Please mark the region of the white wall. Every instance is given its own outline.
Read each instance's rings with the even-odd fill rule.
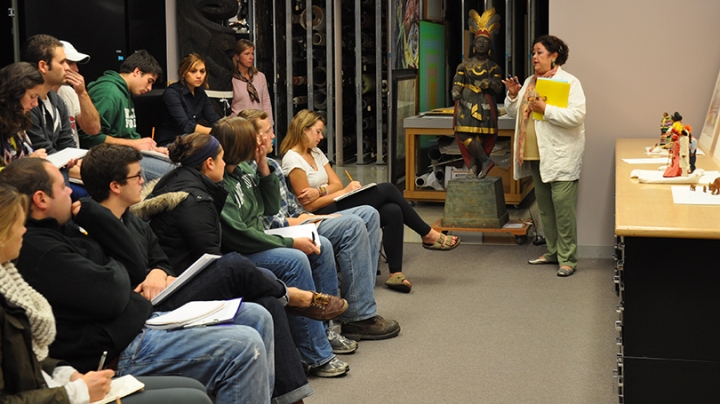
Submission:
[[[720,18],[720,1],[688,0],[648,0],[626,1],[550,0],[550,33],[563,39],[569,46],[570,56],[565,68],[580,79],[587,99],[586,144],[583,169],[579,186],[578,227],[580,256],[609,256],[614,240],[614,145],[617,138],[648,138],[648,147],[658,140],[661,113],[679,111],[684,116],[683,123],[692,126],[694,135],[700,135],[720,66],[720,42],[717,29]]]

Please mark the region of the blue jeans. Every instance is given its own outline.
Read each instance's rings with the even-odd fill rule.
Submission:
[[[337,273],[335,267],[333,247],[329,240],[321,236],[321,254],[306,255],[300,250],[285,247],[275,248],[252,254],[246,255],[256,266],[266,268],[272,272],[289,287],[296,287],[303,290],[315,291],[337,296],[338,290]],[[299,316],[287,316],[293,338],[303,360],[308,366],[315,367],[324,365],[334,357],[322,322]]]
[[[193,378],[204,384],[209,394],[214,395],[217,403],[269,403],[274,383],[274,348],[273,323],[270,314],[263,308],[252,303],[243,302],[235,317],[234,323],[208,327],[169,331],[144,328],[120,355],[117,375],[178,375]],[[163,313],[155,312],[153,317]]]
[[[141,167],[146,181],[151,181],[155,179],[159,178],[176,168],[176,165],[170,162],[150,156],[144,155],[140,162]]]
[[[331,219],[323,220],[318,227],[319,234],[330,240],[336,253],[336,258],[340,273],[340,295],[347,300],[349,305],[347,311],[337,319],[346,322],[360,321],[373,317],[377,314],[377,307],[374,296],[374,289],[379,257],[380,241],[380,218],[377,210],[366,205],[336,212],[342,216]]]

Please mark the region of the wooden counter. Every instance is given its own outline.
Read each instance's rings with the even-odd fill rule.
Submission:
[[[622,158],[648,158],[644,151],[646,146],[651,146],[656,139],[648,138],[644,139],[616,139],[616,178],[615,235],[621,236],[662,237],[685,238],[720,239],[720,206],[686,205],[674,205],[670,184],[639,184],[636,179],[630,179],[630,172],[635,169],[656,169],[667,162],[667,158],[658,158],[658,164],[642,165],[624,163]],[[696,166],[707,171],[718,170],[718,166],[710,156],[698,154]]]
[[[617,376],[619,402],[625,404],[668,403],[718,403],[717,382],[720,378],[720,345],[716,342],[720,331],[720,262],[716,257],[720,247],[720,206],[674,205],[670,184],[640,184],[629,177],[633,169],[656,169],[667,162],[666,158],[658,158],[658,164],[639,165],[624,163],[622,158],[649,158],[644,153],[644,147],[652,145],[655,138],[642,139],[617,139],[616,144],[616,264],[614,281],[619,300],[616,310],[618,317],[615,327],[618,333]],[[717,170],[717,164],[710,156],[699,155],[696,166],[708,170]]]

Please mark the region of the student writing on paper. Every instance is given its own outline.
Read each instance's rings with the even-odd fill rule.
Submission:
[[[576,211],[578,192],[578,179],[581,171],[585,140],[584,122],[586,111],[585,97],[580,81],[560,67],[567,61],[569,53],[568,46],[560,39],[554,36],[545,35],[536,39],[533,44],[532,61],[536,73],[527,78],[522,86],[513,79],[503,80],[508,90],[505,105],[509,115],[517,117],[513,149],[514,179],[532,176],[548,249],[544,255],[529,261],[531,265],[544,264],[559,265],[557,276],[569,276],[575,272],[577,264],[577,228]],[[538,78],[549,78],[569,82],[570,88],[567,107],[549,105],[534,91]],[[532,111],[544,114],[543,120],[536,120],[531,117]]]
[[[253,327],[257,322],[259,304],[269,312],[273,320],[275,379],[273,398],[282,398],[294,402],[303,397],[301,393],[309,387],[290,333],[286,313],[280,300],[288,296],[288,305],[302,304],[302,296],[309,302],[312,298],[312,292],[286,287],[271,274],[256,267],[250,261],[236,253],[226,254],[210,264],[159,304],[155,305],[155,310],[170,311],[192,301],[226,300],[243,297],[244,302],[238,313],[236,323]],[[140,215],[159,206],[158,200],[140,203],[143,180],[138,174],[140,170],[139,160],[143,157],[137,150],[127,146],[105,144],[96,146],[89,151],[83,168],[87,186],[92,198],[111,211],[116,218],[123,223],[136,243],[145,263],[147,276],[134,290],[150,301],[174,281],[173,273],[185,271],[185,266],[175,271],[150,226],[128,210],[129,206],[135,206]],[[214,252],[220,254],[219,242]],[[212,241],[208,237],[204,242]]]
[[[28,198],[7,184],[0,184],[0,354],[2,358],[0,372],[0,395],[3,401],[42,403],[77,404],[100,400],[110,391],[111,379],[115,372],[111,369],[92,371],[82,374],[66,363],[49,357],[49,348],[56,337],[56,324],[51,307],[47,300],[24,280],[12,262],[19,255],[25,230],[24,224],[28,206]],[[175,396],[179,401],[172,402],[186,404],[197,403],[202,404],[211,402],[201,385],[198,390],[184,389],[181,396]],[[163,402],[142,393],[131,402],[146,404]],[[197,382],[183,378],[159,378],[164,379],[180,379],[191,384],[179,384],[178,387],[188,387]],[[166,393],[173,394],[169,388]]]
[[[334,217],[324,220],[317,224],[318,233],[332,242],[341,279],[346,280],[340,284],[340,296],[348,300],[348,308],[337,320],[343,322],[342,334],[355,340],[391,338],[398,335],[400,327],[397,321],[386,319],[378,315],[373,291],[379,260],[380,239],[379,214],[373,207],[363,205],[355,208],[338,212]],[[292,225],[297,225],[310,216],[288,190],[279,164],[273,159],[265,157],[272,173],[277,177],[278,190],[280,194],[280,209],[276,215],[264,215],[263,222],[265,228],[286,228]],[[262,110],[243,110],[239,115],[251,121],[258,133],[266,133],[271,124]],[[274,135],[271,131],[264,137],[265,145],[268,152],[272,151]],[[329,331],[331,345],[340,349],[342,338],[337,338],[334,331]],[[345,349],[356,350],[357,344],[352,341]],[[257,162],[251,161],[251,167],[257,170]]]
[[[58,169],[47,161],[27,158],[12,162],[0,174],[0,181],[14,186],[31,200],[24,239],[16,266],[29,285],[48,299],[56,319],[57,339],[50,346],[50,355],[68,362],[81,373],[97,369],[99,356],[107,350],[109,363],[117,362],[117,374],[152,375],[175,373],[194,378],[204,384],[210,394],[222,403],[270,403],[273,376],[270,363],[272,353],[266,350],[267,343],[272,343],[272,319],[263,308],[256,328],[233,323],[219,327],[195,328],[170,332],[145,329],[144,324],[154,313],[151,303],[132,289],[145,278],[146,268],[132,237],[122,223],[107,209],[86,199],[72,204],[70,194]]]
[[[403,235],[405,224],[421,236],[424,248],[435,250],[452,250],[460,244],[460,239],[456,236],[447,236],[433,229],[425,223],[393,184],[382,183],[336,203],[333,199],[361,186],[358,182],[344,188],[339,178],[330,165],[328,159],[317,146],[323,138],[324,121],[321,116],[312,111],[302,110],[291,121],[287,134],[281,143],[282,165],[284,174],[289,177],[290,185],[305,209],[314,213],[326,214],[363,205],[373,206],[379,212],[383,229],[383,244],[391,274],[386,284],[397,285],[409,292],[412,285],[402,272]]]

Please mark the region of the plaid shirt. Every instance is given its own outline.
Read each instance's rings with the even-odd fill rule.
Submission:
[[[263,220],[264,227],[267,229],[285,227],[289,226],[287,219],[288,217],[293,218],[297,217],[304,213],[308,213],[298,201],[294,194],[289,191],[281,166],[277,161],[268,157],[267,160],[268,165],[275,168],[274,173],[279,177],[279,181],[281,201],[281,206],[279,212],[273,216],[265,216]],[[248,161],[251,167],[257,170],[257,164],[253,161]]]

